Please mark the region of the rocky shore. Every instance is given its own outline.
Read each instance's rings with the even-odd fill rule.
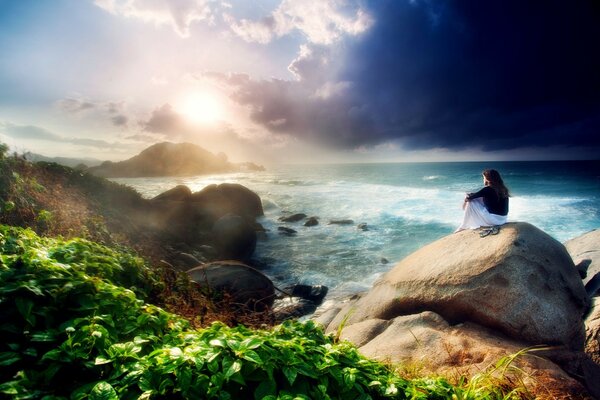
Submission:
[[[522,352],[512,366],[527,372],[531,385],[568,388],[570,392],[600,394],[599,314],[595,299],[600,268],[600,231],[595,231],[561,244],[535,226],[522,222],[503,225],[498,234],[481,237],[477,231],[466,231],[447,236],[422,248],[398,263],[367,292],[317,310],[312,319],[324,326],[327,332],[334,333],[358,346],[362,354],[381,360],[416,365],[430,373],[474,374],[503,358]],[[218,185],[194,194],[179,186],[150,200],[170,210],[181,209],[171,229],[189,232],[193,209],[212,213],[206,224],[194,225],[212,229],[214,254],[217,258],[226,255],[238,261],[203,261],[187,273],[202,286],[229,292],[238,303],[257,308],[272,307],[279,291],[266,276],[250,265],[257,234],[262,229],[253,219],[261,213],[260,198],[245,188],[232,185]],[[322,291],[314,298],[315,288],[292,288],[283,290],[287,302],[279,302],[275,311],[281,320],[313,312],[326,293]],[[305,214],[291,214],[281,218],[280,222],[314,221]]]
[[[594,231],[565,243],[566,247],[534,226],[521,222],[504,225],[498,234],[481,238],[477,231],[466,231],[445,237],[424,247],[402,260],[374,284],[371,290],[326,309],[321,309],[314,318],[331,333],[340,332],[341,338],[351,341],[367,356],[388,361],[413,364],[433,373],[474,374],[502,358],[526,349],[524,355],[516,360],[514,365],[527,372],[531,384],[552,387],[571,387],[573,392],[590,393],[597,398],[600,394],[600,379],[598,323],[600,319],[594,296],[597,292],[588,284],[599,271],[600,231]]]

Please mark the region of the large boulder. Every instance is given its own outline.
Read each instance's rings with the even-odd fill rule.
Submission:
[[[596,364],[600,365],[600,298],[594,297],[593,306],[585,321],[586,331],[586,338],[585,351],[588,355]]]
[[[229,295],[231,301],[245,307],[255,310],[261,310],[272,306],[275,296],[275,290],[272,281],[266,276],[259,271],[243,263],[229,260],[227,261],[218,261],[202,265],[187,271],[187,273],[193,281],[212,294],[225,292]]]
[[[587,268],[587,276],[583,280],[586,285],[596,274],[600,273],[600,230],[594,230],[566,242],[565,241],[565,246],[576,265],[589,259],[589,265]]]
[[[212,227],[212,231],[214,235],[214,240],[221,257],[226,259],[247,260],[252,256],[256,247],[257,239],[257,234],[253,227],[243,218],[237,215],[228,214],[218,219]]]
[[[472,322],[527,344],[564,345],[572,349],[582,350],[585,337],[583,318],[589,306],[589,299],[569,254],[559,242],[528,223],[511,223],[503,226],[498,234],[481,238],[476,231],[468,230],[450,235],[426,246],[405,258],[379,280],[369,292],[356,301],[351,312],[341,310],[328,327],[329,332],[336,329],[344,320],[347,327],[370,320],[391,320],[397,317],[431,310],[452,324]]]
[[[252,219],[264,215],[261,201],[259,196],[249,189],[239,184],[224,183],[219,185],[214,184],[206,187],[200,191],[192,194],[191,201],[199,204],[214,216],[215,220],[227,214],[233,214],[241,216],[248,219]]]
[[[177,186],[158,195],[153,198],[152,201],[186,201],[191,199],[192,193],[188,186],[184,185],[177,185]]]

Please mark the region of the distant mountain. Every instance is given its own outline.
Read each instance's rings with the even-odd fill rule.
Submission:
[[[252,163],[235,164],[228,161],[226,155],[222,153],[216,155],[196,145],[189,143],[177,143],[163,142],[151,146],[132,158],[118,162],[106,161],[98,166],[89,168],[88,172],[98,176],[110,178],[121,177],[147,177],[170,176],[188,176],[215,173],[233,172],[243,170],[264,170],[264,168]]]
[[[73,168],[85,168],[100,165],[103,161],[98,159],[92,158],[79,158],[57,157],[49,157],[34,153],[30,152],[24,152],[23,157],[27,160],[33,162],[52,162]]]

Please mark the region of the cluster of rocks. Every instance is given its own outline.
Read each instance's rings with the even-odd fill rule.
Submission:
[[[277,219],[281,222],[288,223],[295,223],[299,222],[304,221],[303,226],[307,227],[311,227],[319,225],[319,216],[309,216],[303,213],[293,213],[295,214],[285,215]],[[332,219],[334,220],[329,220],[328,225],[354,225],[354,221],[350,219]],[[279,233],[286,236],[293,236],[298,232],[294,229],[290,228],[286,226],[279,226],[278,229]],[[364,231],[368,231],[369,229],[367,223],[361,223],[357,225],[357,229]]]
[[[600,234],[596,232],[567,243],[567,248],[537,228],[527,223],[511,223],[503,226],[498,235],[481,238],[477,232],[468,230],[445,237],[420,249],[403,260],[376,282],[371,290],[328,309],[320,310],[314,318],[330,333],[341,331],[341,338],[355,343],[365,355],[392,362],[407,362],[433,372],[474,374],[492,365],[501,358],[534,346],[544,346],[543,350],[527,352],[515,361],[517,366],[528,373],[533,386],[546,384],[573,393],[588,392],[595,396],[600,395],[600,366],[598,362],[598,323],[600,316],[584,286],[573,260],[579,262],[590,259],[588,271],[595,275],[600,253]]]
[[[225,293],[232,304],[255,311],[273,310],[275,319],[279,321],[313,312],[320,303],[327,292],[327,288],[322,286],[300,286],[279,291],[270,279],[258,269],[253,266],[252,256],[256,247],[258,234],[266,231],[255,219],[263,214],[262,202],[258,195],[242,185],[225,183],[218,185],[210,185],[194,193],[185,185],[179,185],[151,199],[152,212],[147,214],[147,222],[167,235],[170,243],[174,243],[168,262],[177,270],[184,271],[199,285],[200,289],[211,295]],[[285,293],[283,297],[277,293]]]

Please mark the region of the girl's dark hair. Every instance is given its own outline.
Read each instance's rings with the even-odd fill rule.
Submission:
[[[483,175],[490,184],[490,188],[491,186],[501,198],[506,198],[511,196],[509,190],[505,185],[498,171],[491,169],[487,169],[483,171]]]

